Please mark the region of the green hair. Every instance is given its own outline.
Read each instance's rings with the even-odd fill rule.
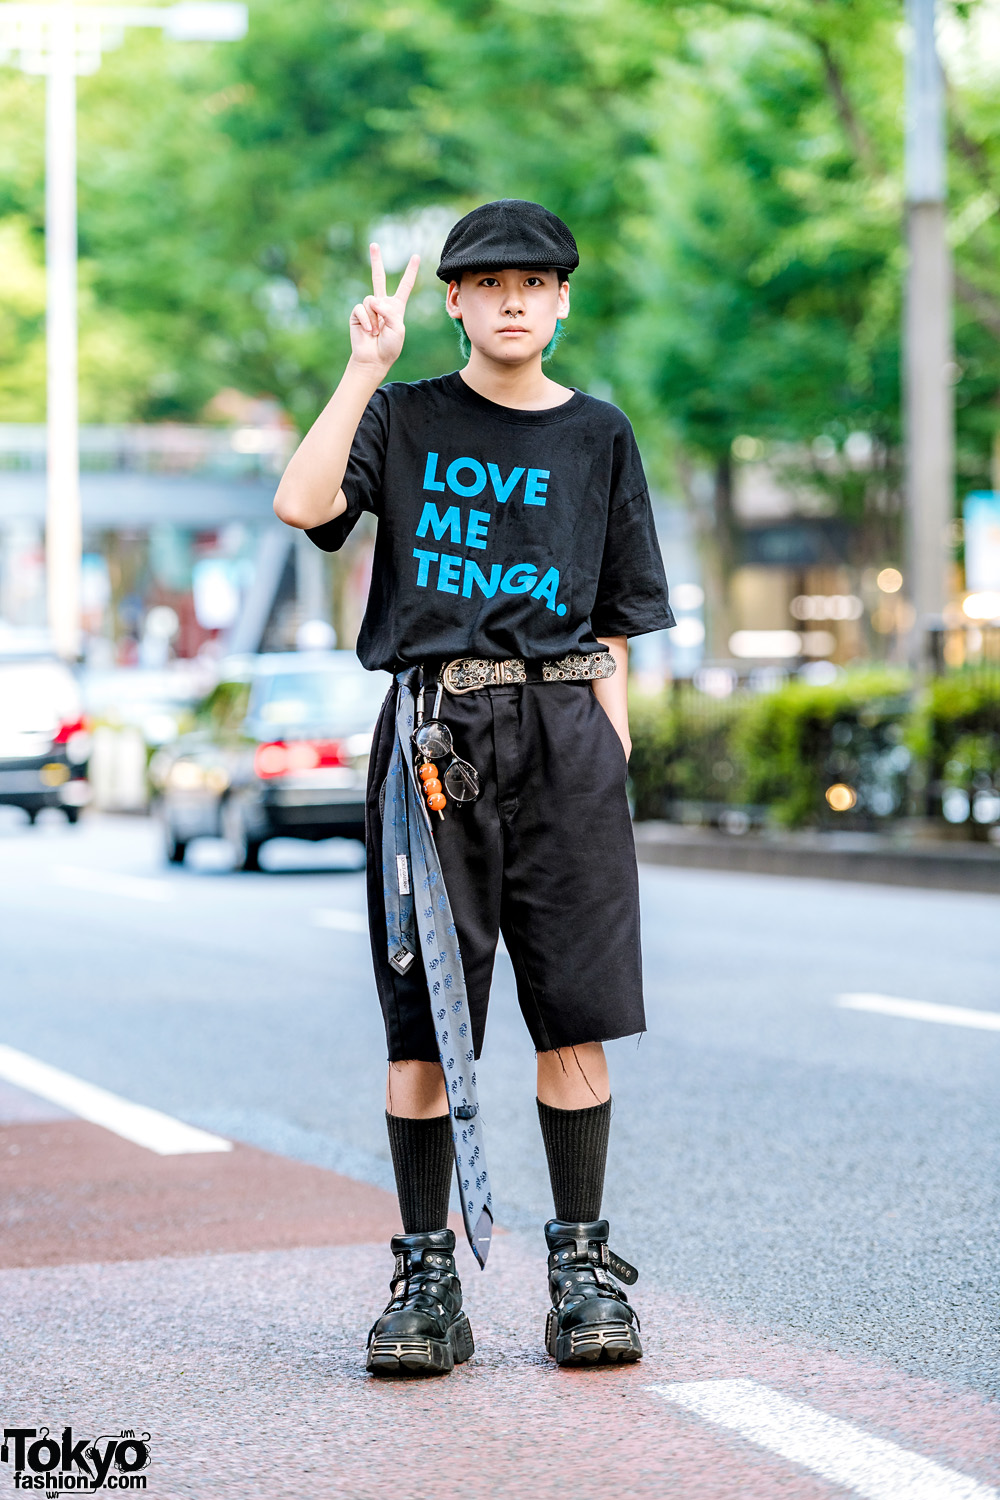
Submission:
[[[543,362],[548,361],[554,353],[564,334],[564,328],[562,319],[557,319],[553,335],[543,350],[541,356]],[[464,328],[464,323],[460,317],[454,320],[458,337],[461,357],[466,361],[471,357],[471,344]]]

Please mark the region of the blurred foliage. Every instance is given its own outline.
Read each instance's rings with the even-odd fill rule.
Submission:
[[[948,757],[943,766],[942,784],[971,793],[1000,785],[1000,738],[995,730],[991,733],[961,735],[948,748]]]
[[[732,734],[743,708],[740,698],[714,699],[681,684],[662,696],[637,695],[630,696],[629,719],[632,744],[629,767],[636,817],[641,820],[674,816],[677,804],[691,802],[715,807],[743,801],[741,779],[732,751]]]
[[[903,742],[909,703],[906,678],[901,674],[881,670],[850,673],[826,687],[793,681],[776,691],[749,700],[732,736],[733,753],[742,770],[742,791],[748,802],[767,805],[778,825],[792,827],[814,824],[840,826],[895,816],[905,811],[910,752]],[[852,816],[834,812],[826,802],[825,791],[836,783],[853,788],[859,800]]]
[[[745,432],[765,442],[830,434],[840,442],[857,427],[894,440],[898,405],[899,240],[901,147],[896,113],[902,85],[901,57],[885,22],[899,7],[873,3],[836,6],[836,38],[812,36],[807,23],[828,6],[797,7],[803,25],[778,26],[748,15],[723,28],[695,33],[665,70],[670,99],[652,169],[654,210],[644,228],[660,315],[644,344],[651,386],[693,449],[716,461],[728,458],[734,437]],[[855,140],[861,104],[871,105],[871,128],[888,137],[888,159],[876,168],[870,145]],[[837,110],[845,72],[857,97],[849,127]],[[835,89],[828,74],[834,46],[840,57]],[[854,41],[855,29],[868,37],[864,49]]]
[[[624,262],[621,226],[644,195],[636,163],[649,152],[648,89],[676,31],[668,9],[570,0],[544,0],[528,9],[516,0],[426,0],[390,8],[364,0],[301,0],[293,7],[270,0],[251,0],[249,34],[243,42],[214,47],[165,42],[156,35],[130,32],[121,51],[107,53],[99,73],[79,81],[79,208],[81,270],[91,265],[97,298],[133,320],[137,346],[156,352],[156,371],[136,381],[125,363],[118,375],[137,419],[194,418],[220,386],[274,394],[305,428],[328,398],[347,356],[349,307],[370,288],[366,246],[374,233],[401,250],[413,243],[425,253],[421,279],[409,310],[407,347],[395,373],[403,380],[455,367],[458,346],[433,269],[446,226],[478,202],[501,195],[538,198],[572,221],[588,271],[575,290],[571,379],[586,386],[610,377],[605,339],[641,291]],[[43,264],[42,84],[3,70],[0,97],[0,219],[18,214],[31,228],[36,265]]]
[[[21,215],[12,215],[0,220],[0,264],[4,271],[0,287],[0,420],[11,422],[38,422],[44,413],[46,394],[44,258],[39,262],[31,227]],[[132,320],[118,308],[97,303],[92,284],[93,263],[82,265],[78,289],[79,329],[78,361],[81,420],[112,422],[128,420],[135,412],[135,393],[156,376],[154,353],[138,342]],[[122,375],[127,372],[136,386],[131,392]]]
[[[882,670],[848,673],[833,684],[820,686],[794,681],[766,693],[738,693],[720,702],[683,685],[658,698],[635,697],[629,706],[633,743],[630,772],[637,818],[685,818],[688,809],[697,820],[716,821],[729,809],[748,812],[753,819],[782,827],[873,828],[912,810],[911,775],[918,746],[908,680],[904,673]],[[855,807],[837,813],[828,805],[825,793],[834,783],[849,786],[858,797]],[[964,724],[941,730],[942,746],[954,743]],[[994,676],[991,690],[994,717],[1000,708],[1000,684]]]
[[[654,478],[689,480],[697,463],[715,469],[715,492],[704,525],[728,567],[732,440],[747,434],[790,465],[790,481],[810,485],[830,509],[857,522],[880,557],[894,547],[898,476],[902,69],[899,0],[739,0],[694,6],[651,0],[410,0],[382,6],[371,0],[251,0],[249,36],[235,45],[182,44],[136,29],[78,86],[82,410],[90,420],[196,419],[220,386],[277,396],[303,429],[323,406],[344,365],[348,308],[367,288],[367,242],[376,231],[401,263],[411,243],[426,254],[397,374],[406,379],[455,367],[458,355],[431,257],[444,227],[477,202],[503,195],[538,198],[569,219],[582,248],[571,319],[552,373],[619,402],[634,416]],[[963,490],[986,482],[990,441],[1000,419],[1000,152],[995,77],[975,65],[975,1],[949,10],[951,232],[957,261],[959,482]],[[0,420],[40,420],[43,413],[43,81],[5,66],[0,72]],[[851,431],[872,436],[874,468],[844,458]]]
[[[1000,674],[995,667],[973,667],[933,680],[921,695],[908,729],[907,741],[925,766],[933,807],[940,805],[940,793],[946,786],[963,790],[972,798],[978,790],[1000,789]]]

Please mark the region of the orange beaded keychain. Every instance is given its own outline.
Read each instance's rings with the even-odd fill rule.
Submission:
[[[421,781],[429,810],[438,812],[439,817],[443,818],[443,811],[447,801],[443,791],[442,783],[438,776],[438,767],[431,762],[426,762],[418,767],[418,775]]]

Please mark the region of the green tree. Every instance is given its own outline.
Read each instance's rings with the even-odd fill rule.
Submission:
[[[367,239],[381,222],[432,244],[435,232],[476,203],[500,195],[539,198],[573,221],[584,260],[575,291],[580,314],[559,358],[564,377],[585,385],[608,380],[609,346],[622,313],[642,294],[620,252],[621,225],[641,209],[644,185],[638,166],[650,150],[649,116],[640,102],[656,74],[656,51],[670,31],[669,14],[639,22],[642,7],[545,0],[528,10],[516,0],[421,0],[389,10],[368,0],[301,0],[294,8],[274,0],[253,0],[246,40],[214,48],[194,47],[135,32],[80,87],[80,254],[100,306],[123,313],[156,366],[145,380],[122,368],[135,415],[193,417],[222,383],[275,394],[305,427],[324,403],[346,358],[348,309],[367,290]],[[457,347],[430,258],[421,271],[400,378],[454,366]],[[28,98],[29,84],[19,81],[4,112],[12,133],[33,144],[5,182],[7,210],[25,218],[40,252],[43,204],[38,110],[20,124],[15,99]]]
[[[652,212],[637,223],[637,257],[649,268],[648,297],[625,348],[622,384],[636,383],[635,403],[665,417],[677,439],[676,470],[691,488],[692,462],[710,466],[712,494],[692,501],[701,527],[717,650],[728,636],[727,581],[738,550],[732,505],[734,444],[743,434],[769,447],[789,483],[825,495],[828,508],[853,524],[857,559],[886,558],[898,549],[900,508],[900,320],[905,254],[903,243],[900,10],[887,0],[777,0],[771,4],[727,4],[698,17],[684,48],[666,62],[661,93],[662,128],[650,169]],[[951,95],[952,240],[957,258],[958,492],[988,481],[989,451],[998,423],[1000,296],[1000,162],[992,80],[967,63]],[[843,455],[845,442],[855,430],[870,435],[873,463],[860,464]],[[975,21],[975,4],[952,16],[951,51],[961,61],[963,34]]]

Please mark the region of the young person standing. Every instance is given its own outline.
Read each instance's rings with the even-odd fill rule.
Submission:
[[[545,1345],[559,1365],[635,1361],[642,1355],[636,1316],[621,1287],[637,1274],[608,1250],[608,1223],[600,1217],[611,1105],[604,1041],[644,1031],[637,874],[628,803],[627,638],[674,624],[643,471],[630,423],[618,408],[552,381],[542,368],[570,308],[569,275],[580,263],[575,239],[561,220],[536,203],[502,199],[467,214],[448,234],[437,274],[447,285],[446,312],[461,325],[469,362],[460,372],[411,383],[382,383],[403,347],[405,306],[418,272],[415,256],[389,296],[378,245],[371,246],[373,292],[350,314],[351,357],[338,388],[290,460],[275,496],[275,512],[326,550],[339,549],[365,509],[378,517],[370,594],[357,648],[362,664],[397,676],[374,733],[368,784],[368,896],[373,958],[388,1045],[387,1124],[404,1230],[391,1241],[396,1263],[390,1302],[368,1335],[367,1368],[380,1374],[443,1373],[474,1352],[447,1222],[452,1173],[456,1166],[467,1234],[481,1265],[489,1249],[492,1203],[475,1085],[498,933],[502,932],[514,967],[519,1004],[536,1049],[538,1107],[556,1214],[545,1226],[551,1298]]]

